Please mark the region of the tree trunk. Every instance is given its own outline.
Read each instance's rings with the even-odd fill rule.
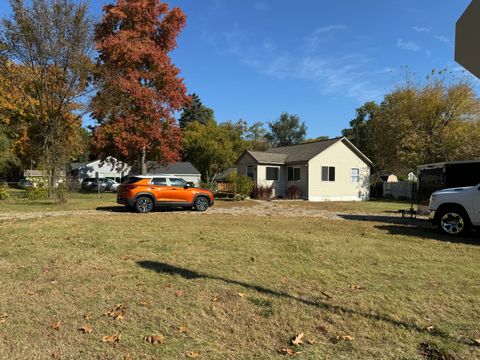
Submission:
[[[141,175],[147,175],[146,162],[146,152],[145,148],[143,148],[140,161],[141,173]]]

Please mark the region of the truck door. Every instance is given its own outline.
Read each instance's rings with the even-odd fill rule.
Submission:
[[[476,226],[480,225],[480,184],[476,186],[476,190],[474,193],[474,197],[473,210],[474,208],[472,219],[473,225],[477,225]]]

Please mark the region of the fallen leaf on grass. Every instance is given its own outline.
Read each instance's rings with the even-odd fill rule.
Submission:
[[[51,355],[53,359],[56,359],[60,357],[60,356],[59,352],[53,352]]]
[[[179,332],[182,333],[186,333],[188,330],[186,326],[179,326],[178,329]]]
[[[7,313],[0,313],[0,323],[2,323],[6,321],[6,318],[10,315]]]
[[[294,350],[290,348],[281,348],[279,352],[284,355],[290,356],[294,356],[301,353],[302,352],[297,352]]]
[[[120,334],[116,334],[108,336],[103,336],[102,339],[103,342],[116,343],[120,340]]]
[[[124,304],[117,304],[115,307],[115,308],[108,312],[104,313],[104,315],[111,317],[116,320],[118,319],[120,320],[124,319],[126,315],[125,311],[125,307]]]
[[[58,331],[59,329],[60,331],[61,326],[61,322],[59,321],[57,322],[52,324],[51,327],[53,329]]]
[[[220,300],[217,298],[219,297],[215,296],[212,298],[212,302],[216,302]]]
[[[336,336],[336,340],[353,341],[354,339],[354,337],[349,335],[343,335],[341,336]]]
[[[187,352],[187,357],[192,358],[196,358],[200,356],[200,354],[196,352],[189,352],[188,354]]]
[[[128,353],[124,356],[124,360],[133,360],[133,357]]]
[[[141,300],[140,305],[145,306],[145,307],[149,305],[149,302],[146,300],[143,301],[142,302]]]
[[[176,291],[175,294],[176,297],[180,297],[184,296],[184,292],[182,291]]]
[[[434,330],[434,326],[429,326],[425,328],[427,329],[426,330],[430,332],[430,331]]]
[[[161,344],[164,342],[165,338],[164,336],[160,335],[152,335],[148,336],[145,336],[144,339],[147,342],[151,344]]]
[[[26,293],[30,296],[34,296],[35,294],[35,293],[29,290],[26,290]]]
[[[292,345],[299,346],[303,344],[303,340],[304,334],[303,332],[293,338],[291,340]]]
[[[364,288],[359,284],[350,284],[350,289],[355,290],[359,290]]]
[[[93,331],[93,327],[89,324],[86,324],[78,330],[83,331],[83,333],[85,333],[89,334]]]
[[[88,314],[84,314],[83,318],[86,320],[90,320],[91,318],[91,314],[87,313]]]
[[[474,343],[478,346],[480,346],[480,338],[476,338],[478,339],[474,339]]]
[[[242,293],[238,293],[238,296],[242,297],[240,298],[245,298],[246,296],[246,294]]]
[[[312,345],[316,344],[316,340],[314,339],[308,339],[307,342],[308,344]]]

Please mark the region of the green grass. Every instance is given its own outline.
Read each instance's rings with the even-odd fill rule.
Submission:
[[[475,339],[480,338],[478,303],[480,296],[480,249],[478,239],[466,239],[456,242],[419,223],[400,224],[378,217],[353,217],[349,220],[331,220],[320,218],[263,217],[250,215],[218,215],[213,212],[204,214],[189,212],[157,212],[145,215],[129,213],[89,212],[75,215],[0,222],[0,359],[51,359],[54,352],[62,359],[123,359],[127,353],[134,359],[183,359],[190,352],[200,353],[199,359],[282,359],[281,349],[288,347],[300,352],[298,359],[429,359],[448,354],[457,359],[480,359],[480,347],[475,345]],[[8,211],[91,209],[112,204],[112,199],[97,201],[93,195],[79,195],[64,205],[40,203],[11,204]],[[327,205],[332,211],[380,213],[398,208],[398,204],[372,203],[332,203]],[[118,304],[124,304],[125,318],[115,320],[107,315]],[[164,344],[152,345],[142,340],[146,335],[165,335]],[[305,344],[295,349],[289,340],[303,331]],[[115,344],[103,343],[102,336],[120,334],[120,341]],[[292,203],[287,206],[319,208],[322,204]],[[78,329],[87,323],[92,324],[93,332],[85,335]],[[218,202],[219,207],[234,206],[238,203]],[[56,331],[50,326],[59,321],[61,327]],[[240,206],[259,206],[255,201]]]

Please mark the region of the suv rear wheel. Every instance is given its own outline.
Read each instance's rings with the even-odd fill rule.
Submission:
[[[204,212],[205,211],[209,208],[209,200],[204,196],[201,196],[197,197],[194,203],[194,207],[196,211]]]
[[[137,212],[142,213],[147,213],[153,210],[154,204],[152,199],[146,196],[141,196],[136,200],[135,204],[135,208]]]
[[[470,220],[466,212],[462,208],[456,207],[451,207],[442,209],[437,219],[437,223],[440,230],[444,233],[453,236],[462,236],[466,234],[470,231]]]

